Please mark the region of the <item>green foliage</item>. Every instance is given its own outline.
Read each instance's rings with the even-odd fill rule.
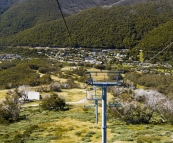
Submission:
[[[9,61],[5,61],[0,64],[0,69],[3,70],[16,66],[16,62],[14,60],[13,62]]]
[[[51,78],[49,74],[44,74],[46,75],[40,76],[37,72],[37,68],[38,70],[39,68],[41,73],[49,73],[55,71],[59,71],[59,70],[61,66],[61,65],[57,63],[59,62],[54,62],[49,60],[43,59],[34,59],[32,60],[26,60],[28,61],[22,60],[18,60],[10,62],[6,61],[1,63],[0,66],[1,67],[0,74],[1,77],[0,82],[0,88],[6,88],[8,89],[12,88],[17,87],[20,85],[26,85],[35,86],[45,84],[50,84],[51,80]],[[54,64],[57,65],[59,65],[60,67],[54,66]],[[41,69],[45,69],[45,71],[43,70],[41,70]]]
[[[0,27],[1,31],[0,33],[0,37],[4,37],[15,34],[25,29],[27,29],[37,24],[39,24],[60,18],[60,13],[57,13],[57,8],[56,1],[44,0],[40,0],[34,1],[36,0],[29,0],[31,1],[27,1],[20,3],[18,3],[18,2],[10,7],[6,12],[1,15],[1,20]]]
[[[51,95],[46,97],[43,99],[42,98],[42,103],[39,105],[45,110],[55,110],[56,111],[63,110],[66,104],[65,105],[65,100],[59,97],[57,94],[54,93],[52,94]]]
[[[124,48],[132,48],[136,46],[144,37],[148,32],[153,30],[159,26],[167,22],[170,23],[173,16],[172,4],[171,0],[161,1],[140,4],[131,6],[117,6],[109,8],[101,8],[99,7],[86,10],[66,18],[70,31],[72,39],[73,39],[75,46],[94,47]],[[5,41],[1,44],[13,45],[34,46],[58,46],[62,47],[71,46],[67,31],[62,20],[59,20],[46,23],[39,25],[23,31],[6,39],[2,39]],[[164,42],[168,43],[173,39],[164,37]],[[168,28],[170,31],[172,31],[172,28]],[[169,35],[170,32],[166,35]]]
[[[4,123],[4,120],[11,122],[16,121],[19,119],[20,109],[21,104],[19,100],[19,97],[22,95],[16,90],[12,91],[8,91],[4,101],[0,104],[0,119],[1,123]]]
[[[82,132],[80,131],[76,132],[75,133],[76,136],[81,136]]]
[[[40,67],[38,70],[39,72],[44,74],[49,72],[49,69],[46,67]]]
[[[52,80],[49,74],[47,74],[43,75],[41,78],[40,76],[39,83],[41,85],[50,84],[50,83]]]
[[[140,124],[142,123],[147,124],[149,123],[151,118],[153,114],[152,110],[146,107],[144,108],[141,107],[141,105],[137,105],[137,107],[132,107],[131,105],[130,110],[129,112],[125,114],[124,119],[125,120],[127,124]]]
[[[67,79],[66,83],[68,84],[69,88],[78,88],[79,86],[72,78],[68,78],[70,79]]]
[[[32,70],[25,64],[20,64],[16,66],[8,69],[6,70],[1,71],[0,74],[1,77],[0,82],[1,88],[13,88],[18,86],[19,85],[29,85],[34,86],[39,84],[39,75]]]
[[[137,143],[146,143],[144,142],[150,143],[155,142],[159,142],[161,137],[159,136],[151,137],[153,136],[140,136],[137,141]]]
[[[15,143],[14,138],[18,139],[18,143],[21,139],[25,142],[41,142],[43,143],[50,142],[53,140],[56,142],[64,142],[60,139],[69,138],[68,142],[79,142],[81,143],[85,141],[90,140],[90,142],[100,142],[101,138],[101,129],[100,125],[95,125],[91,124],[87,125],[83,125],[73,124],[76,119],[76,122],[86,122],[91,123],[91,120],[95,119],[95,114],[94,109],[89,109],[89,113],[79,112],[83,106],[74,106],[76,105],[71,106],[72,110],[65,111],[61,111],[57,113],[53,111],[44,111],[40,110],[40,107],[28,107],[22,108],[20,112],[20,116],[26,115],[27,119],[7,125],[0,125],[1,131],[0,138],[0,142],[10,142]],[[120,120],[112,118],[107,120],[107,124],[109,124],[109,130],[111,130],[111,135],[109,139],[108,137],[108,142],[123,141],[129,142],[133,140],[133,142],[137,142],[139,140],[137,139],[147,142],[147,139],[152,142],[171,143],[171,134],[173,130],[172,125],[166,124],[153,125],[151,124],[147,125],[143,124],[131,125],[127,125]],[[93,137],[86,137],[87,134],[92,134],[93,130],[96,134],[91,135]],[[73,139],[70,137],[74,136]],[[66,122],[66,124],[63,123]]]
[[[50,85],[50,90],[56,92],[61,92],[61,84],[58,82],[52,82]]]
[[[173,83],[173,79],[172,75],[167,75],[161,74],[163,75],[155,74],[146,74],[134,73],[136,74],[131,74],[131,76],[129,76],[129,80],[133,82],[135,84],[142,85],[146,87],[158,89],[158,91],[162,93],[171,98],[172,96],[173,91],[172,89]]]
[[[96,70],[97,69],[104,70],[106,69],[106,66],[101,64],[97,64],[99,65],[95,65]]]
[[[95,134],[97,134],[95,132],[91,131],[87,133],[86,136],[87,137],[91,137]]]
[[[173,21],[171,20],[161,25],[147,33],[144,37],[139,43],[136,47],[140,47],[144,52],[145,59],[151,59],[157,53],[170,44],[173,40],[173,30],[169,30],[172,29],[173,29]],[[173,46],[170,46],[168,49],[161,54],[157,56],[153,62],[156,63],[157,61],[161,62],[172,61],[172,54]],[[136,48],[134,49],[138,49],[140,48]]]
[[[82,67],[77,67],[79,68],[75,68],[68,72],[75,74],[79,76],[84,76],[86,71],[86,69]]]

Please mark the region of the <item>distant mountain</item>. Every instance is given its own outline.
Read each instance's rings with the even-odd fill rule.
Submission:
[[[97,6],[109,7],[117,5],[123,5],[134,4],[148,1],[150,0],[72,0],[74,1],[70,0],[59,0],[59,1],[61,4],[63,11],[69,14],[71,14],[81,11],[85,9],[91,8]]]
[[[10,0],[1,0],[0,3],[0,8],[5,8],[10,6]]]
[[[149,0],[59,0],[60,3],[62,7],[63,11],[69,14],[71,14],[75,12],[78,12],[85,9],[91,8],[97,6],[105,6],[120,5],[133,4],[147,1]],[[0,9],[4,9],[2,10],[6,11],[4,10],[10,7],[14,5],[12,4],[20,4],[26,2],[27,0],[1,0],[0,3]],[[30,1],[32,1],[33,0],[28,0]],[[50,2],[49,0],[48,4]]]
[[[0,3],[0,14],[2,14],[10,5],[8,0],[1,0]]]

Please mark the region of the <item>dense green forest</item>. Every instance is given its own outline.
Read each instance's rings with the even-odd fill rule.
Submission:
[[[0,29],[1,29],[0,33],[0,37],[6,37],[17,33],[21,31],[25,30],[34,26],[40,24],[54,20],[61,18],[61,15],[56,1],[54,0],[1,0],[0,3],[0,21],[1,19],[0,25]],[[83,10],[86,9],[97,6],[107,5],[112,4],[121,0],[100,0],[98,3],[98,0],[72,0],[74,1],[68,0],[59,0],[59,2],[63,11],[64,16],[68,16]],[[137,0],[138,1],[137,2],[141,2],[141,0]]]
[[[173,15],[173,5],[172,1],[161,1],[149,3],[142,3],[137,5],[121,6],[117,6],[110,8],[103,8],[99,7],[86,10],[74,15],[70,16],[66,18],[75,46],[94,47],[124,48],[143,47],[151,48],[154,50],[158,48],[156,47],[162,48],[173,40],[172,33],[173,29],[171,28]],[[69,39],[67,31],[62,20],[60,18],[59,20],[53,21],[46,23],[41,24],[23,31],[22,28],[19,28],[21,32],[7,38],[1,38],[0,43],[2,45],[11,45],[15,46],[19,45],[26,46],[57,46],[61,47],[72,46],[72,45]],[[10,31],[14,31],[6,29],[4,35]],[[149,45],[150,41],[156,44]],[[33,20],[34,22],[39,21],[38,17],[37,20]],[[159,39],[162,37],[161,41]]]
[[[153,29],[152,31],[148,32],[140,42],[138,45],[138,47],[142,47],[143,49],[147,49],[146,48],[151,51],[160,50],[162,50],[163,47],[165,47],[172,42],[173,42],[173,21],[171,18],[171,20],[163,24],[162,24],[158,27]]]
[[[15,4],[2,14],[0,17],[1,20],[0,25],[1,32],[0,33],[0,37],[6,37],[17,33],[31,27],[35,26],[35,25],[43,23],[60,18],[61,16],[58,10],[56,3],[56,1],[48,0],[33,0],[31,1],[27,1],[19,4]]]

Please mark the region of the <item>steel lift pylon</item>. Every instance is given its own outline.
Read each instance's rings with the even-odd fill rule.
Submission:
[[[106,122],[107,118],[107,87],[110,86],[118,86],[122,85],[122,82],[119,82],[119,77],[121,72],[122,71],[118,72],[118,77],[116,78],[116,82],[97,82],[93,81],[93,79],[91,75],[91,72],[87,72],[85,73],[90,75],[90,79],[87,82],[88,85],[92,85],[98,87],[96,86],[102,87],[102,143],[106,143],[107,141],[107,126]]]

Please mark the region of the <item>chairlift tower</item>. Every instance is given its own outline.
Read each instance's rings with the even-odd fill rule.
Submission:
[[[119,86],[123,84],[120,82],[119,81],[119,77],[120,73],[123,73],[120,71],[113,71],[110,73],[118,73],[118,77],[116,78],[116,82],[98,82],[94,81],[91,75],[91,73],[99,73],[97,72],[87,72],[85,73],[90,75],[90,79],[87,82],[88,85],[92,85],[97,87],[98,86],[102,88],[102,143],[106,143],[107,141],[107,126],[106,122],[107,118],[107,87],[110,86]]]
[[[98,97],[97,98],[96,91],[96,86],[93,86],[94,91],[94,93],[95,91],[94,96],[90,95],[92,97],[88,97],[87,92],[86,90],[86,96],[87,100],[94,100],[94,106],[92,107],[95,107],[96,123],[98,123],[98,101],[103,99]],[[87,108],[91,106],[83,106]]]

